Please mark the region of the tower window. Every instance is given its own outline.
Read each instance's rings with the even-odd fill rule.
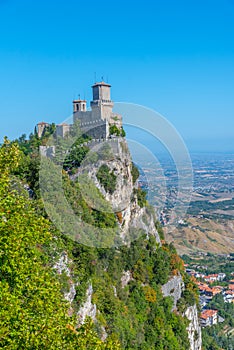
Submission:
[[[79,111],[79,104],[76,104],[76,110]]]

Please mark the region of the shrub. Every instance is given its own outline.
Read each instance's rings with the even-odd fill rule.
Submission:
[[[112,195],[116,188],[116,181],[117,177],[112,170],[112,173],[109,168],[106,164],[103,164],[99,169],[96,175],[98,180],[103,187],[105,188],[106,192],[108,192]]]
[[[132,162],[131,171],[133,183],[134,184],[139,177],[140,174],[138,169],[136,165]]]
[[[110,135],[120,136],[125,137],[126,135],[126,133],[122,127],[120,128],[119,128],[114,124],[112,125],[110,125],[109,130]]]
[[[142,208],[147,204],[147,200],[146,198],[147,194],[146,191],[145,191],[140,188],[136,189],[134,189],[134,194],[138,195],[137,196],[138,205]]]
[[[164,234],[163,229],[159,221],[157,220],[155,223],[155,227],[159,235],[160,239],[160,240],[164,240],[165,238]]]

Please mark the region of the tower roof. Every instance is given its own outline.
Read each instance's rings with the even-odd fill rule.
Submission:
[[[47,123],[42,121],[42,122],[37,123],[37,125],[49,125],[49,123]]]
[[[106,83],[103,81],[99,82],[97,82],[91,87],[100,86],[104,86],[111,87],[111,85],[107,83]]]

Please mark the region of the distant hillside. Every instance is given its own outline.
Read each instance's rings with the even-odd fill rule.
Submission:
[[[226,253],[232,253],[234,250],[234,220],[226,218],[227,219],[220,218],[220,219],[204,217],[201,217],[201,215],[193,216],[188,216],[185,221],[185,224],[180,225],[172,229],[172,228],[166,226],[164,229],[165,235],[168,242],[173,242],[179,254],[188,254],[194,251],[202,251],[214,253],[219,254]]]

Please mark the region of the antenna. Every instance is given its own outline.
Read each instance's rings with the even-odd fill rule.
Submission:
[[[102,81],[104,81],[104,77],[102,75],[101,80]]]
[[[78,94],[78,98],[80,101],[80,94]]]

